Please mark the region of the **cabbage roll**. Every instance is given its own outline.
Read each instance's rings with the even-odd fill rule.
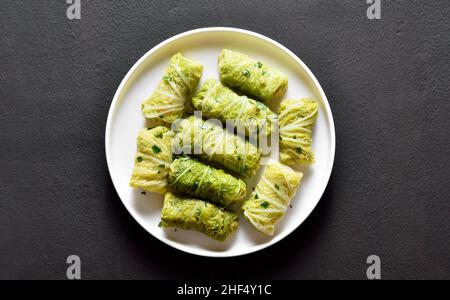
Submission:
[[[315,160],[312,148],[312,130],[318,115],[318,103],[312,99],[301,99],[297,100],[293,99],[286,99],[281,102],[279,118],[280,148],[280,162],[290,165],[297,163],[309,164],[314,163]]]
[[[303,174],[295,171],[289,167],[278,162],[270,161],[267,166],[258,184],[248,200],[244,202],[243,209],[245,218],[250,221],[255,228],[268,235],[273,235],[276,223],[281,220],[285,213],[300,184]]]
[[[161,215],[161,227],[176,227],[187,230],[195,230],[203,233],[214,239],[221,241],[225,240],[234,233],[238,226],[238,215],[235,213],[227,211],[203,200],[193,199],[187,197],[176,195],[168,191],[165,195],[164,203]]]
[[[174,149],[178,148],[180,153],[185,149],[191,152],[185,154],[192,153],[197,156],[202,160],[224,168],[228,171],[239,176],[247,179],[254,175],[259,167],[259,163],[261,156],[260,152],[255,146],[236,135],[224,129],[221,125],[208,121],[204,121],[198,117],[192,116],[187,119],[182,120],[177,128],[174,143]],[[197,146],[200,151],[194,151]]]
[[[172,141],[175,134],[163,125],[149,130],[147,129],[141,129],[137,139],[137,153],[135,157],[135,164],[130,181],[130,187],[141,188],[148,191],[164,194],[167,189],[169,168],[172,161]]]
[[[169,186],[173,191],[185,194],[197,198],[209,201],[224,207],[235,201],[243,199],[246,193],[246,186],[245,182],[230,175],[219,169],[209,166],[189,157],[181,157],[174,160],[170,166],[169,173]]]
[[[286,90],[288,83],[288,78],[265,64],[259,61],[253,59],[244,54],[225,49],[220,53],[218,61],[220,77],[222,83],[243,94],[245,94],[267,103],[273,99],[279,99]]]
[[[162,78],[157,87],[150,98],[144,101],[141,106],[143,116],[149,120],[151,124],[159,125],[172,123],[183,116],[185,109],[185,103],[190,100],[202,75],[203,67],[202,65],[183,56],[182,54],[178,53],[171,58]]]
[[[245,134],[262,132],[268,136],[271,132],[272,124],[277,116],[268,107],[261,103],[245,96],[240,96],[213,78],[209,78],[204,83],[192,100],[192,104],[195,109],[201,111],[204,116],[221,120],[225,124],[227,120],[234,120],[236,127],[245,128]]]

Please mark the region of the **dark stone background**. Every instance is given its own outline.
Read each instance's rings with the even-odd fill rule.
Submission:
[[[366,279],[366,257],[372,254],[381,256],[383,279],[450,278],[450,138],[450,91],[450,1],[382,0],[382,20],[370,21],[366,18],[366,0],[218,1],[119,1],[82,0],[82,17],[79,22],[66,19],[66,1],[4,1],[0,4],[0,135],[0,278],[41,279],[65,279],[67,255],[81,255],[83,279],[110,279],[129,278],[152,279],[222,278],[261,279]],[[147,51],[161,41],[183,31],[206,26],[228,26],[253,30],[273,38],[294,51],[315,73],[329,98],[336,124],[337,150],[334,171],[329,185],[319,205],[307,221],[290,236],[273,247],[252,255],[228,259],[203,258],[182,253],[159,242],[137,224],[122,205],[109,178],[104,151],[104,132],[108,110],[116,89],[129,68]]]

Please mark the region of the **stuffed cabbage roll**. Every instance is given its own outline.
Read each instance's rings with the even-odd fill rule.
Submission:
[[[244,178],[249,178],[254,175],[259,167],[259,162],[261,157],[261,153],[255,146],[234,134],[224,129],[221,125],[208,121],[203,121],[200,117],[192,116],[187,119],[182,120],[178,125],[174,141],[174,149],[179,149],[178,151],[188,150],[191,152],[185,154],[193,153],[203,160],[224,168],[230,172]],[[194,151],[197,147],[198,151]]]
[[[157,87],[150,98],[144,101],[141,106],[143,116],[149,120],[151,124],[170,124],[183,116],[185,109],[185,103],[189,101],[202,75],[203,67],[202,65],[183,56],[182,54],[178,53],[171,58],[162,78]]]
[[[135,164],[130,181],[130,187],[141,188],[148,191],[164,194],[167,189],[169,168],[172,161],[172,141],[175,134],[163,125],[149,130],[147,129],[141,129],[137,139],[137,153],[135,157]]]
[[[253,59],[244,54],[225,49],[220,53],[218,61],[220,77],[222,83],[241,93],[254,97],[267,103],[271,100],[280,98],[287,88],[288,82],[288,78],[276,70],[259,61]]]
[[[176,227],[187,230],[195,230],[203,233],[214,239],[221,241],[225,240],[234,233],[238,226],[238,215],[235,213],[227,211],[203,200],[193,199],[187,197],[176,195],[168,191],[165,195],[164,203],[161,215],[161,227]]]
[[[189,157],[181,157],[174,160],[170,166],[169,173],[169,187],[174,191],[212,202],[224,207],[235,201],[243,199],[246,193],[246,186],[245,182],[230,175],[219,169],[209,166]]]
[[[268,136],[271,132],[272,124],[277,117],[268,107],[261,103],[245,96],[240,96],[213,78],[209,78],[204,83],[192,100],[192,104],[195,109],[201,111],[204,116],[221,120],[225,124],[227,120],[235,121],[235,125],[241,128],[245,128],[245,134],[263,132]]]
[[[312,130],[318,115],[318,103],[312,99],[301,99],[297,100],[293,99],[284,99],[280,105],[279,123],[280,143],[280,161],[286,164],[291,165],[297,163],[312,164],[315,160],[312,148]]]
[[[295,171],[289,167],[280,163],[271,160],[266,167],[260,180],[255,189],[252,193],[250,198],[244,203],[243,208],[245,218],[249,220],[256,229],[268,235],[273,235],[276,223],[281,220],[285,213],[300,184],[303,174]]]

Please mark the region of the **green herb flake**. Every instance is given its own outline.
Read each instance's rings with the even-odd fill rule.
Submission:
[[[243,70],[242,73],[242,75],[246,77],[250,77],[250,72],[247,70]]]
[[[261,206],[266,209],[269,207],[269,202],[265,201],[261,203]]]
[[[161,228],[163,225],[162,221],[161,220],[158,224],[158,228],[159,226]]]
[[[277,185],[279,184],[274,184],[275,188],[278,190],[281,188]]]
[[[255,65],[257,68],[262,68],[263,64],[262,63],[258,61]]]
[[[138,158],[137,156],[137,161],[140,162],[144,161],[143,160],[143,159],[140,155]]]
[[[240,155],[238,155],[237,158],[238,161],[242,161],[240,160],[242,159]]]
[[[172,81],[172,77],[170,76],[163,76],[163,80],[166,82],[168,82]]]
[[[201,208],[197,208],[196,211],[196,215],[199,216],[201,215],[202,211],[202,209]]]
[[[157,138],[162,139],[163,138],[163,134],[161,133],[159,133],[154,136]]]
[[[199,185],[197,181],[196,180],[193,184],[193,188],[196,189],[197,189]]]
[[[302,149],[300,148],[296,148],[296,150],[298,154],[302,154]]]
[[[153,145],[152,148],[153,153],[155,154],[159,154],[161,152],[161,148],[157,147],[159,146]]]
[[[259,197],[257,193],[255,195],[255,199],[259,199]]]
[[[162,164],[158,165],[158,167],[163,168],[165,168],[165,164]]]

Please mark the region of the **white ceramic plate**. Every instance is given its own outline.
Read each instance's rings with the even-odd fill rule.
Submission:
[[[113,183],[121,200],[134,219],[151,234],[163,242],[182,251],[202,256],[225,257],[243,255],[260,250],[276,243],[291,233],[308,217],[319,201],[327,185],[331,174],[335,152],[335,130],[331,111],[324,92],[313,74],[297,56],[280,44],[265,36],[245,30],[229,28],[205,28],[190,31],[177,35],[157,45],[143,56],[131,69],[120,84],[112,102],[107,121],[105,139],[106,156],[109,170]],[[289,77],[289,86],[284,98],[314,97],[320,103],[319,114],[314,130],[313,147],[317,162],[310,167],[302,169],[304,176],[301,186],[283,220],[278,224],[273,237],[268,237],[260,233],[247,222],[241,219],[239,228],[233,237],[224,243],[217,242],[198,232],[158,228],[163,196],[147,192],[143,196],[140,190],[131,189],[128,183],[131,175],[136,149],[136,139],[139,129],[146,127],[146,123],[140,112],[141,102],[150,96],[160,79],[170,57],[177,52],[182,52],[185,56],[196,60],[204,65],[203,79],[212,76],[218,79],[217,62],[218,55],[222,48],[227,48],[245,53],[278,69]]]

